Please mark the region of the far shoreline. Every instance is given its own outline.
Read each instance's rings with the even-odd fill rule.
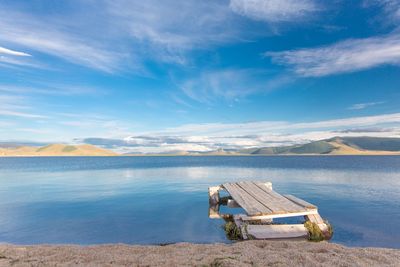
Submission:
[[[124,154],[118,155],[0,155],[0,158],[44,158],[69,157],[73,158],[86,157],[91,157],[104,158],[108,157],[112,158],[117,157],[304,157],[310,157],[314,156],[316,157],[320,156],[324,157],[349,156],[400,156],[400,153],[386,154],[382,154],[379,153],[375,154],[275,154],[271,155],[267,154],[242,154],[234,155],[230,154],[224,155],[195,155],[197,154],[190,155],[168,154],[145,154],[123,155]]]

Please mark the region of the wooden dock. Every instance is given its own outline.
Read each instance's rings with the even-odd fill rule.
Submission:
[[[304,237],[308,236],[308,231],[303,224],[273,224],[273,219],[280,218],[302,216],[307,220],[317,224],[322,231],[326,231],[328,227],[320,216],[316,206],[292,195],[282,195],[274,191],[271,182],[245,181],[231,183],[225,183],[219,186],[211,187],[209,189],[210,208],[209,213],[209,218],[233,218],[234,222],[241,230],[244,240],[249,237],[259,239],[286,238],[291,238]],[[232,208],[238,207],[243,209],[245,214],[234,215],[228,214],[222,214],[218,211],[221,205],[226,205]],[[220,198],[220,191],[226,191],[229,195],[228,197]]]

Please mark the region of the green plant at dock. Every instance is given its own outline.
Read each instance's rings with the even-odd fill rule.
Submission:
[[[242,238],[242,234],[240,228],[232,221],[227,221],[224,226],[225,233],[228,239],[233,240],[241,240]]]
[[[308,230],[309,234],[308,239],[311,241],[317,242],[325,240],[325,238],[324,234],[316,223],[310,221],[306,221],[304,224],[305,228]]]

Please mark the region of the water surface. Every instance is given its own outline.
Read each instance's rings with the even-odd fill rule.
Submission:
[[[227,242],[221,227],[222,221],[208,219],[208,202],[207,187],[228,181],[247,180],[259,180],[272,181],[274,189],[281,193],[293,194],[317,205],[321,215],[335,227],[333,241],[350,246],[375,246],[400,248],[400,233],[398,229],[400,222],[400,156],[301,156],[233,157],[202,157],[81,157],[19,158],[0,158],[0,242],[23,244],[52,243],[98,244],[106,243],[154,244],[185,241],[198,243]]]

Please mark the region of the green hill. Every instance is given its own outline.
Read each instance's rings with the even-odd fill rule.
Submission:
[[[289,153],[302,154],[327,154],[331,152],[335,149],[335,146],[334,146],[326,141],[316,141],[307,144],[292,148]]]
[[[291,154],[326,154],[332,152],[336,147],[326,141],[316,141],[310,143],[299,145],[286,146],[280,147],[268,147],[252,149],[243,150],[239,151],[244,154],[261,155],[268,155]]]
[[[400,138],[391,138],[371,137],[336,137],[327,141],[339,141],[344,144],[350,146],[354,148],[365,150],[380,151],[400,151]]]
[[[268,147],[244,149],[239,151],[240,154],[261,155],[275,155],[298,154],[298,155],[305,154],[330,154],[341,155],[350,154],[348,155],[366,154],[370,155],[375,154],[391,154],[399,152],[400,154],[400,138],[390,138],[368,137],[335,137],[330,139],[310,142],[310,143],[289,146],[273,147]]]

